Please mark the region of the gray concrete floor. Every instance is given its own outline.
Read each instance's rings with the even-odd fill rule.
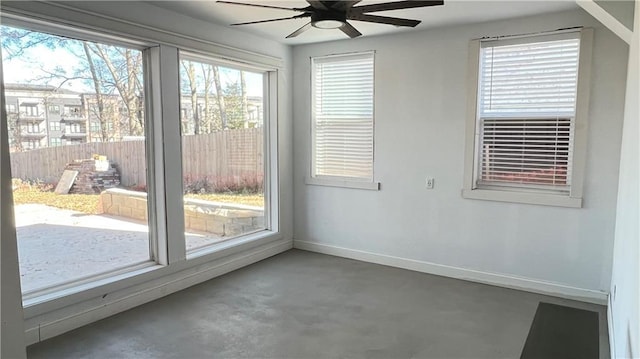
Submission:
[[[539,301],[543,301],[599,311],[601,326],[601,358],[608,358],[605,307],[457,280],[303,251],[292,250],[253,265],[49,340],[28,347],[28,358],[349,358],[519,358]]]

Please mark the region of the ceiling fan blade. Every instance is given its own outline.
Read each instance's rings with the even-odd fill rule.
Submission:
[[[398,26],[414,27],[421,23],[421,21],[417,20],[389,17],[373,15],[365,14],[352,14],[346,18],[352,20],[362,21],[374,23],[386,24]]]
[[[311,22],[309,22],[298,29],[292,33],[285,37],[288,38],[292,38],[297,36],[311,28]]]
[[[362,13],[382,11],[395,10],[413,8],[422,7],[443,5],[445,1],[441,0],[434,1],[402,1],[365,5],[351,8],[351,13]]]
[[[248,22],[230,24],[231,26],[244,25],[255,24],[262,23],[279,21],[295,19],[306,17],[310,17],[310,14],[303,14],[294,16],[291,17],[279,18],[263,20]]]
[[[313,8],[321,10],[328,10],[328,7],[322,2],[324,1],[316,0],[307,0],[307,4],[308,2]]]
[[[346,22],[345,23],[340,29],[343,32],[351,38],[354,38],[362,35],[357,29],[350,24]]]
[[[346,10],[350,8],[361,1],[362,0],[347,0],[343,1],[331,1],[331,8],[342,11]],[[327,3],[327,1],[324,2]]]
[[[290,8],[274,6],[266,5],[255,4],[245,3],[241,3],[228,1],[218,0],[217,3],[228,4],[246,6],[256,7],[267,8],[284,10],[302,12],[307,12],[307,9],[297,8]]]

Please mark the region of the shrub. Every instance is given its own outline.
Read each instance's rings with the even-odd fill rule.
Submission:
[[[200,194],[211,193],[236,193],[243,194],[262,193],[264,190],[264,183],[262,174],[245,173],[245,174],[238,176],[196,176],[188,174],[184,178],[184,193]]]
[[[13,190],[30,190],[34,189],[43,192],[50,192],[54,190],[57,184],[46,183],[38,179],[34,180],[25,180],[17,178],[12,178],[12,186]]]

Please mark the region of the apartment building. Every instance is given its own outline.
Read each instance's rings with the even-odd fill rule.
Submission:
[[[16,84],[7,84],[5,89],[10,148],[12,152],[24,151],[33,149],[91,142],[104,142],[119,141],[133,138],[137,135],[125,104],[119,95],[102,95],[103,109],[99,112],[96,94],[78,92],[46,85]],[[197,95],[197,117],[194,118],[194,108],[191,104],[192,99],[190,95],[182,95],[181,104],[181,116],[182,129],[185,134],[194,134],[196,118],[207,126],[201,126],[199,133],[210,133],[222,128],[220,124],[214,126],[215,119],[219,118],[217,105],[212,100],[207,110],[205,95]],[[234,128],[262,128],[264,112],[263,98],[251,95],[247,99],[247,110],[245,115],[240,109],[233,110],[227,109],[224,114],[229,117],[229,124]],[[143,111],[139,111],[136,116],[144,117]]]
[[[86,117],[81,96],[76,92],[44,85],[6,84],[6,105],[10,145],[11,151],[23,151],[43,147],[82,143],[87,141]]]

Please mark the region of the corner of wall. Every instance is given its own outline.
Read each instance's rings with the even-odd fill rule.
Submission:
[[[640,137],[640,106],[637,101],[640,94],[640,7],[637,3],[634,11],[635,23],[630,43],[623,133],[621,149],[619,185],[618,190],[613,265],[611,283],[611,296],[608,310],[610,325],[609,332],[612,358],[625,357],[631,358],[640,355],[640,328],[638,320],[640,316],[640,247],[638,243],[640,239],[639,217],[640,195],[638,185],[640,181],[638,157]]]
[[[0,268],[1,284],[0,315],[2,319],[0,329],[0,358],[26,358],[26,353],[24,337],[24,322],[21,298],[21,288],[18,263],[17,242],[12,205],[12,185],[10,171],[7,119],[4,104],[1,109],[0,126],[0,198],[0,219],[1,223],[0,242]],[[3,77],[1,55],[0,56],[0,103],[5,103],[4,94],[4,81]]]

